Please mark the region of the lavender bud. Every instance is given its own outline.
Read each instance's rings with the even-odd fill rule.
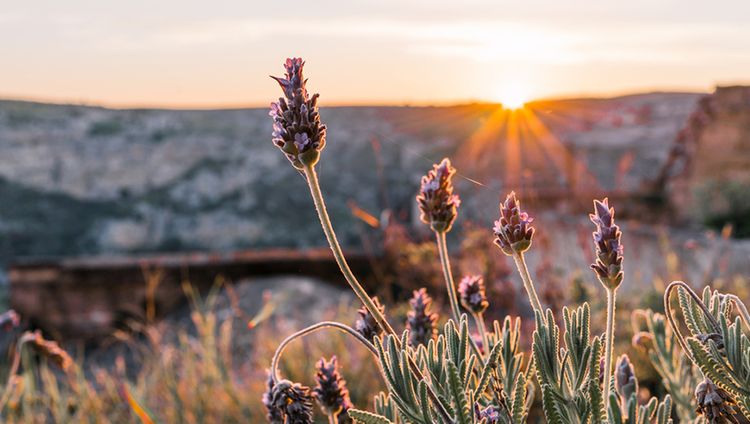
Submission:
[[[521,211],[520,206],[520,202],[517,200],[515,192],[511,192],[506,198],[504,202],[500,204],[500,219],[496,221],[494,226],[495,242],[505,254],[511,256],[517,253],[522,253],[529,249],[531,245],[534,232],[534,228],[530,225],[533,220],[527,213]]]
[[[409,341],[411,346],[415,347],[420,344],[427,345],[429,341],[437,337],[437,328],[438,314],[430,312],[432,301],[425,288],[413,291],[413,297],[409,302],[412,310],[407,313],[407,328],[409,331]]]
[[[710,380],[707,378],[696,387],[695,396],[698,403],[697,412],[705,417],[709,423],[734,423],[738,422],[734,417],[735,411],[734,407],[735,403],[728,392],[718,387]]]
[[[365,338],[371,341],[382,333],[382,330],[375,319],[364,306],[357,310],[360,317],[355,323],[354,328]],[[383,314],[385,309],[379,302],[378,297],[373,297],[372,300],[378,310]]]
[[[288,58],[284,65],[286,72],[285,77],[271,77],[279,83],[284,94],[278,101],[272,103],[269,114],[273,120],[273,141],[286,155],[295,168],[302,170],[305,165],[313,166],[317,163],[321,150],[325,147],[326,126],[321,123],[317,104],[318,94],[309,96],[305,86],[307,81],[303,76],[303,69],[305,62],[300,58]]]
[[[308,387],[286,380],[280,380],[273,388],[271,392],[270,403],[272,407],[280,410],[284,419],[283,424],[310,424],[314,421],[312,412],[313,402],[311,391]]]
[[[328,362],[321,358],[317,364],[316,377],[317,385],[313,390],[314,395],[323,410],[325,414],[334,414],[338,419],[339,424],[347,423],[351,421],[346,413],[352,406],[349,395],[349,392],[346,386],[346,382],[340,374],[336,356],[333,356]]]
[[[479,403],[475,403],[474,407],[475,411],[475,416],[480,420],[486,420],[482,422],[484,422],[487,424],[497,424],[501,422],[501,418],[499,409],[497,407],[490,405],[483,409],[481,409]]]
[[[263,404],[266,408],[267,412],[266,417],[270,424],[283,424],[284,420],[284,414],[282,410],[278,407],[274,405],[272,399],[273,395],[274,381],[270,371],[270,369],[268,373],[267,384],[267,390],[263,394],[261,399]]]
[[[633,366],[629,358],[626,354],[622,354],[616,363],[615,370],[615,387],[623,402],[625,405],[633,394],[637,394],[638,390],[638,383]]]
[[[621,243],[621,232],[618,226],[614,222],[614,209],[609,206],[607,197],[602,201],[594,200],[595,213],[590,215],[590,219],[596,226],[596,230],[593,234],[597,259],[591,267],[595,272],[602,285],[611,290],[616,289],[622,282],[624,277],[622,264],[623,262],[623,247]]]
[[[483,313],[488,308],[489,304],[486,297],[484,282],[482,276],[477,275],[463,277],[459,284],[458,290],[461,303],[466,309],[474,313]]]
[[[439,164],[433,165],[433,169],[428,172],[421,180],[421,187],[416,199],[421,212],[420,218],[425,224],[429,224],[433,231],[442,233],[450,231],[457,214],[457,209],[460,204],[460,200],[457,194],[453,194],[453,189],[452,178],[456,171],[452,166],[449,159],[445,158]]]

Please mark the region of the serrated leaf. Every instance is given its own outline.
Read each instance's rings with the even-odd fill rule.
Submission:
[[[452,400],[454,405],[454,418],[458,424],[472,424],[472,418],[471,405],[469,405],[464,388],[461,382],[458,369],[452,361],[448,360],[446,364],[448,377],[448,383]]]
[[[370,424],[394,424],[389,419],[381,415],[376,414],[366,411],[355,409],[348,409],[348,415],[353,419],[355,423]]]

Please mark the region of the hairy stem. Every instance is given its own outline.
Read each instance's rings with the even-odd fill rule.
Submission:
[[[457,323],[460,322],[461,313],[460,310],[457,297],[455,284],[450,266],[450,259],[448,255],[446,237],[445,232],[439,232],[435,231],[437,242],[440,260],[446,285],[446,289],[448,293],[449,301],[454,321]]]
[[[283,340],[277,348],[273,357],[271,367],[271,375],[275,383],[279,381],[280,377],[278,371],[278,365],[281,357],[287,345],[296,339],[312,333],[324,328],[336,328],[354,337],[362,344],[377,358],[377,352],[374,346],[358,332],[352,328],[344,324],[333,321],[324,321],[312,325],[292,334]]]
[[[459,305],[457,297],[455,284],[450,264],[450,260],[447,248],[446,233],[435,231],[437,242],[440,260],[446,285],[446,289],[448,293],[450,305],[454,320],[458,326],[460,322],[462,314]],[[470,337],[472,350],[476,354],[478,358],[482,358],[480,351],[473,338]]]
[[[606,395],[605,399],[609,399],[610,395],[612,372],[612,362],[614,343],[615,312],[616,294],[616,289],[611,289],[607,288],[607,321],[605,345],[605,372],[604,377],[605,391]],[[608,408],[605,408],[605,417],[608,421]]]
[[[683,351],[693,364],[698,365],[687,346],[687,344],[680,330],[675,321],[671,308],[670,296],[672,291],[673,290],[679,287],[685,289],[689,296],[693,299],[709,320],[716,332],[720,332],[720,327],[718,323],[700,298],[687,284],[682,281],[674,281],[669,284],[665,290],[664,301],[665,314],[670,325]]]
[[[377,323],[386,333],[395,335],[395,332],[354,275],[349,266],[337,239],[324,202],[317,175],[314,167],[306,166],[305,172],[313,200],[324,232],[339,268],[355,294],[374,318]]]
[[[537,313],[544,319],[545,315],[535,289],[527,267],[523,253],[516,253],[512,255],[522,280],[530,302],[533,309]]]
[[[483,348],[484,346],[484,351],[488,356],[490,349],[487,332],[484,320],[482,313],[474,313],[473,315],[479,332],[482,338]]]
[[[304,171],[317,213],[327,240],[337,263],[345,278],[356,295],[364,305],[384,332],[395,337],[398,349],[401,349],[400,340],[393,329],[353,274],[346,260],[342,250],[337,240],[332,224],[328,215],[316,172],[314,166],[305,165]],[[430,385],[427,384],[428,395],[444,421],[450,423],[454,422],[447,410]],[[420,380],[426,380],[418,366],[411,356],[407,355],[410,371]]]

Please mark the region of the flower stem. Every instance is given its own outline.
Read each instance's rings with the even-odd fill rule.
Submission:
[[[324,328],[336,328],[354,337],[362,344],[377,358],[377,352],[374,346],[358,332],[345,324],[333,321],[323,321],[307,327],[289,336],[282,341],[277,348],[272,359],[271,370],[271,375],[275,383],[281,379],[278,373],[278,365],[281,357],[287,345],[296,339],[312,333]]]
[[[512,255],[522,280],[525,289],[529,298],[530,303],[535,313],[538,313],[544,320],[544,312],[543,310],[532,281],[523,253],[516,253]]]
[[[446,237],[445,232],[439,232],[435,231],[440,259],[447,290],[452,313],[455,322],[459,324],[461,315],[457,297],[455,285],[450,265],[450,260],[448,255]]]
[[[355,294],[368,310],[378,324],[386,333],[395,335],[395,332],[354,275],[349,266],[338,242],[324,202],[317,175],[314,167],[310,166],[305,166],[305,172],[313,200],[324,232],[339,268]]]
[[[477,328],[480,333],[482,340],[484,351],[488,356],[490,350],[489,342],[486,328],[482,312],[473,314],[477,327]]]
[[[461,313],[456,292],[455,284],[450,264],[450,260],[447,248],[446,233],[435,231],[439,253],[442,268],[450,303],[452,314],[457,327],[460,327],[462,313]],[[469,337],[471,348],[478,358],[483,358],[475,341],[472,337]],[[485,336],[483,334],[483,341]]]
[[[338,242],[329,217],[327,211],[314,166],[306,165],[304,171],[315,207],[324,232],[335,259],[345,278],[356,295],[374,318],[384,332],[394,336],[398,348],[401,349],[400,340],[393,329],[353,274],[346,260],[342,250]],[[447,410],[429,383],[427,389],[430,399],[445,422],[450,423],[454,422]],[[419,380],[427,381],[425,377],[411,355],[407,355],[408,364],[411,371]]]
[[[604,377],[605,391],[606,395],[605,399],[609,399],[610,395],[612,371],[612,360],[614,344],[615,309],[616,297],[616,289],[606,289],[607,293],[607,321],[605,347],[605,372]],[[608,408],[605,408],[605,417],[608,421]]]

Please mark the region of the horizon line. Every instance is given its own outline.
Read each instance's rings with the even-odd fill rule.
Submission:
[[[238,103],[191,104],[167,103],[113,102],[90,100],[80,100],[8,95],[0,93],[0,102],[10,102],[29,103],[60,106],[75,106],[117,110],[185,110],[183,111],[261,109],[266,108],[270,105],[271,101],[263,103],[258,102]],[[380,100],[364,101],[333,101],[327,104],[321,104],[320,108],[375,107],[451,107],[473,105],[503,105],[500,101],[485,99],[464,98],[451,100],[400,100],[386,101]],[[651,88],[642,90],[624,90],[619,92],[605,93],[577,93],[555,95],[530,99],[525,104],[560,101],[603,100],[650,94],[709,94],[713,91],[690,89]],[[736,85],[743,84],[717,84],[713,88]]]

